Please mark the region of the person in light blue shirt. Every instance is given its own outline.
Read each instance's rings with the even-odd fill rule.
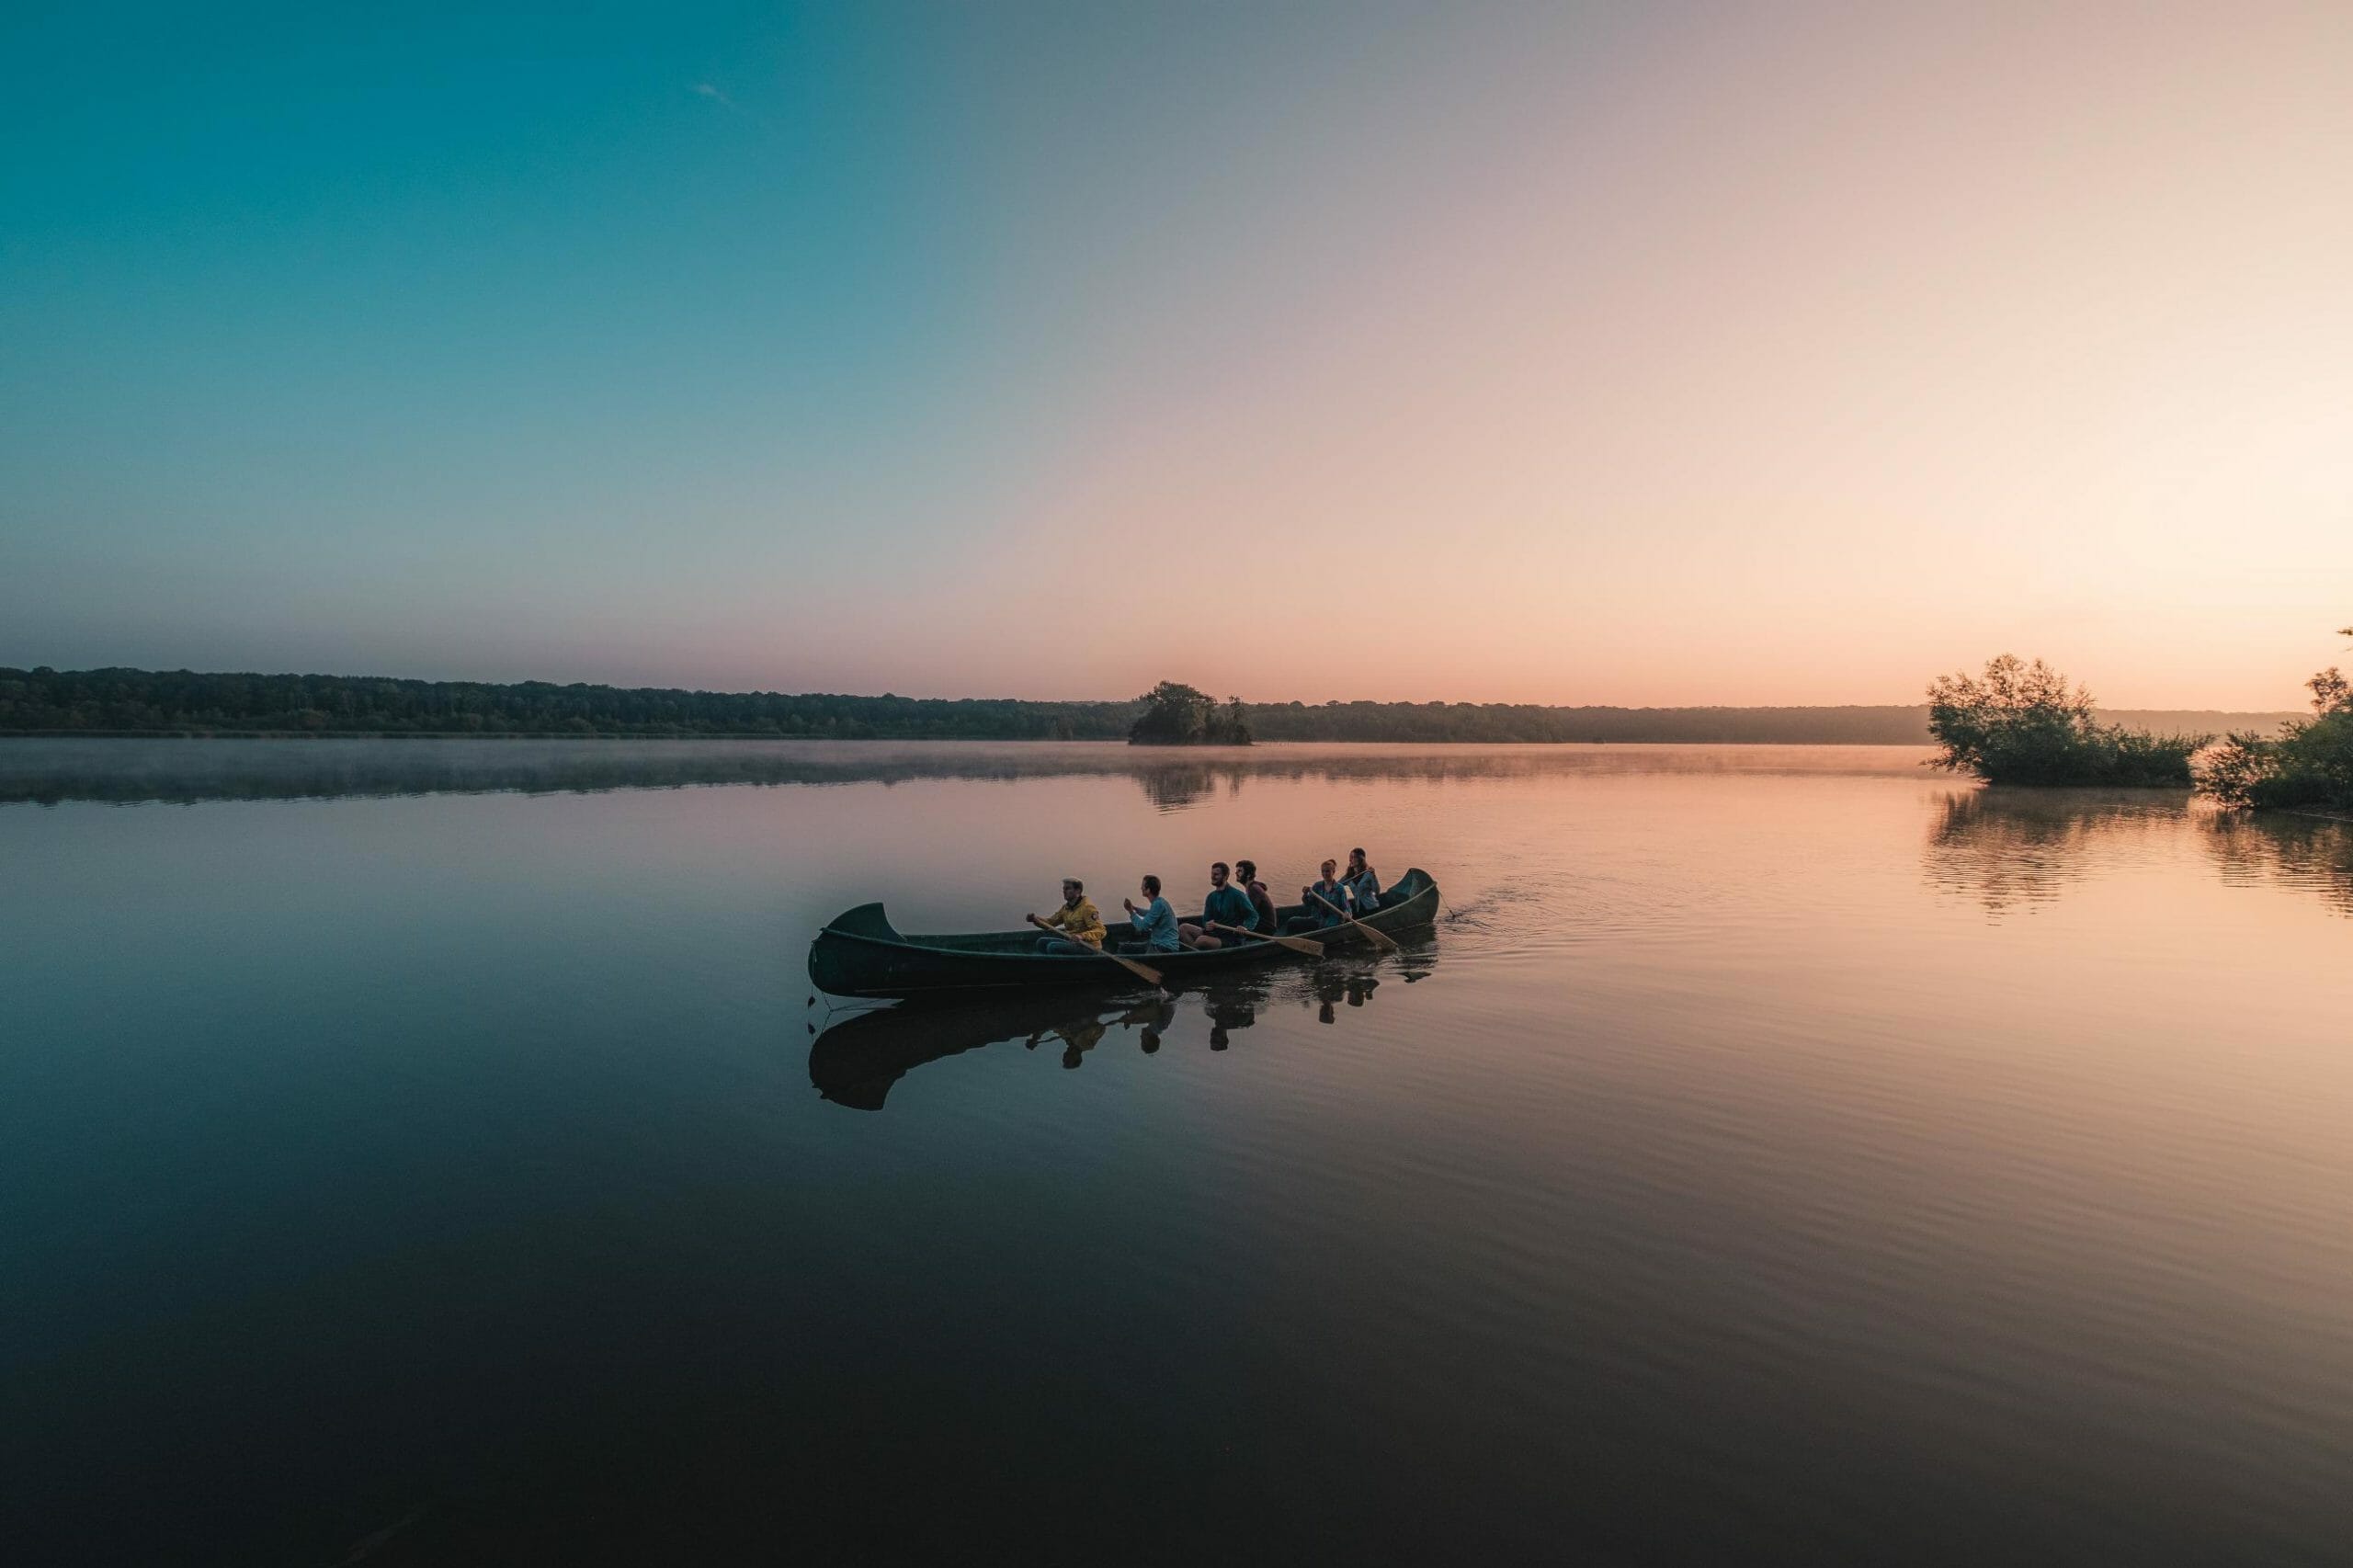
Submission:
[[[1178,925],[1172,906],[1161,894],[1160,878],[1148,874],[1142,878],[1141,890],[1148,903],[1141,910],[1132,900],[1123,899],[1122,903],[1141,941],[1121,944],[1121,951],[1128,953],[1151,952],[1173,952],[1179,949]]]
[[[1302,903],[1306,912],[1290,919],[1285,928],[1289,935],[1331,928],[1347,920],[1349,892],[1336,877],[1336,861],[1326,859],[1320,864],[1320,877],[1317,881],[1302,888]]]
[[[1377,873],[1368,863],[1366,852],[1361,846],[1350,850],[1347,875],[1342,879],[1350,894],[1354,914],[1358,919],[1376,911],[1381,907],[1381,890]]]

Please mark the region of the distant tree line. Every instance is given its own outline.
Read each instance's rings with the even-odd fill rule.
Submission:
[[[699,691],[540,683],[434,682],[373,677],[143,671],[123,668],[61,672],[45,666],[30,670],[0,667],[0,733],[713,735],[826,739],[1123,740],[1153,709],[1153,694],[1130,701],[1067,702]],[[1637,708],[1454,703],[1216,703],[1191,688],[1163,683],[1200,699],[1181,721],[1188,737],[1242,733],[1256,740],[1422,743],[1730,743],[1922,744],[1929,740],[1928,710],[1919,706]]]
[[[1139,710],[1133,702],[1037,702],[1010,699],[926,699],[826,694],[731,693],[530,682],[505,684],[313,676],[153,672],[119,668],[63,673],[44,667],[28,671],[0,668],[0,731],[492,734],[726,735],[809,738],[961,739],[1121,739]]]
[[[1245,713],[1256,737],[1263,741],[1353,741],[1357,742],[1789,744],[1923,744],[1928,740],[1924,708],[1914,706],[1625,708],[1458,703],[1392,703],[1355,701],[1315,704],[1246,704]]]

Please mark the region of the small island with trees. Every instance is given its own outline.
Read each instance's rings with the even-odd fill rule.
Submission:
[[[1163,681],[1138,699],[1143,709],[1128,730],[1131,745],[1250,745],[1254,742],[1242,700],[1236,696],[1222,706],[1198,688],[1176,682]]]
[[[2219,740],[2211,734],[2159,734],[2101,722],[2090,693],[2040,659],[2029,663],[2006,653],[1988,662],[1983,676],[1938,676],[1929,686],[1929,732],[1940,749],[1934,764],[2000,785],[2190,788],[2220,805],[2312,812],[2328,814],[2353,813],[2353,683],[2334,665],[2307,680],[2313,717],[2290,719],[2274,737],[2236,731]]]
[[[2212,740],[2211,735],[2160,735],[2100,722],[2091,694],[2040,658],[2030,664],[2006,653],[1988,662],[1982,677],[1964,674],[1938,676],[1929,685],[1929,731],[1941,749],[1936,765],[1999,784],[2150,787],[2191,786],[2191,757]]]

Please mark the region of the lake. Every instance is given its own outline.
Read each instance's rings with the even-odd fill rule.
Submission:
[[[1862,1561],[2346,1562],[2353,1505],[2353,826],[2208,815],[2171,794],[1980,791],[1899,748],[1289,746],[1171,755],[1096,744],[12,740],[0,751],[0,1474],[10,1562],[393,1563],[548,1561]],[[825,918],[879,898],[904,930],[1007,929],[1076,874],[1110,914],[1144,870],[1195,910],[1211,858],[1256,858],[1280,901],[1356,844],[1388,879],[1427,869],[1446,908],[1401,954],[1282,965],[1166,1003],[1120,992],[907,1012],[809,1003],[805,947]]]

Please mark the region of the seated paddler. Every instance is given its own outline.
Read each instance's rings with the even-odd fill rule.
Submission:
[[[1259,879],[1256,863],[1248,858],[1238,858],[1233,864],[1234,881],[1249,899],[1254,912],[1254,919],[1250,927],[1254,933],[1262,936],[1275,932],[1279,925],[1278,913],[1265,882]]]
[[[1290,919],[1286,927],[1287,935],[1329,928],[1342,924],[1347,917],[1349,892],[1336,877],[1337,861],[1328,858],[1321,862],[1319,881],[1302,887],[1301,902],[1306,912]]]
[[[1033,913],[1026,916],[1028,922],[1051,934],[1040,937],[1038,947],[1042,953],[1082,956],[1101,950],[1106,936],[1106,926],[1095,904],[1085,896],[1082,881],[1067,877],[1062,883],[1063,905],[1043,919]]]
[[[1343,880],[1350,893],[1352,913],[1359,918],[1381,908],[1381,889],[1377,873],[1368,863],[1366,851],[1360,846],[1350,850],[1347,872]]]
[[[1186,947],[1199,949],[1212,949],[1240,941],[1234,931],[1248,932],[1256,929],[1256,914],[1245,891],[1232,883],[1230,866],[1222,861],[1213,863],[1210,869],[1211,885],[1199,921],[1181,924],[1178,937]],[[1233,927],[1222,932],[1216,927]]]
[[[1176,951],[1180,946],[1179,926],[1172,906],[1161,893],[1162,882],[1156,875],[1142,876],[1140,888],[1148,903],[1141,908],[1131,900],[1121,900],[1133,929],[1141,940],[1121,944],[1121,952],[1130,954]]]

